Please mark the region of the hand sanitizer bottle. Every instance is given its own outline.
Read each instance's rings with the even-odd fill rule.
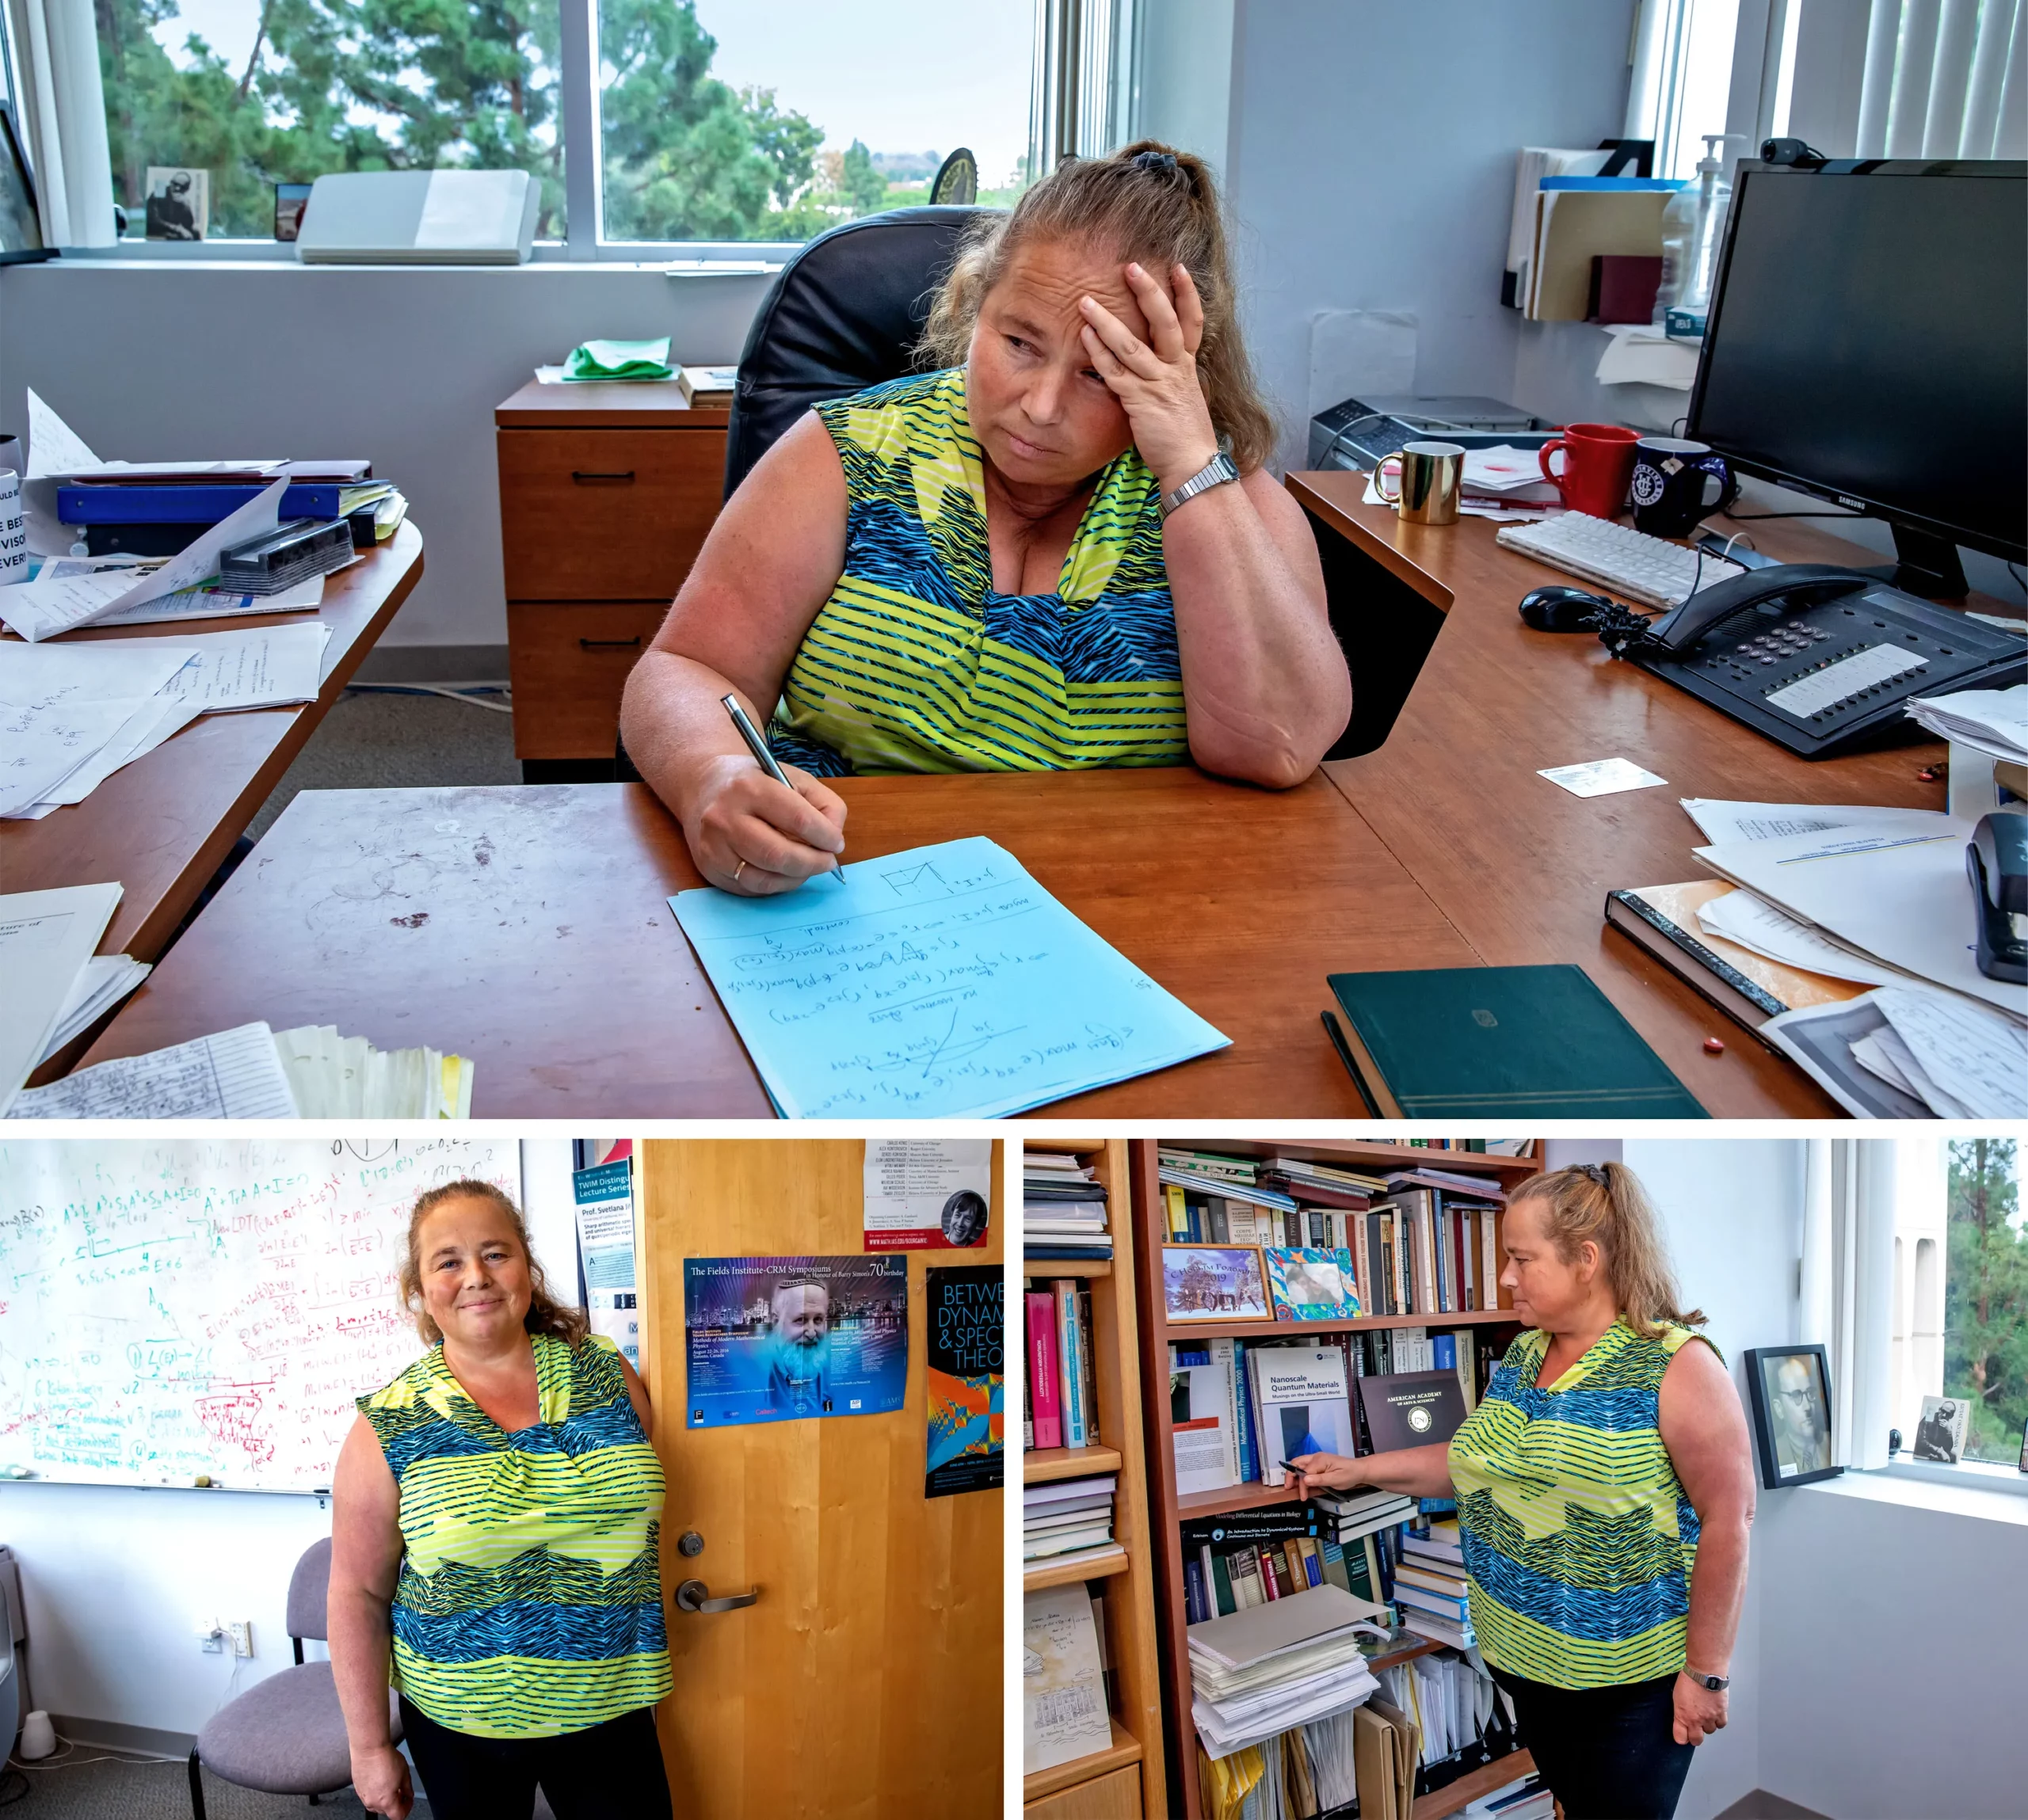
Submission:
[[[1722,180],[1721,147],[1726,139],[1744,136],[1718,133],[1702,135],[1706,155],[1697,163],[1695,181],[1686,184],[1670,198],[1662,216],[1663,268],[1653,322],[1674,337],[1694,339],[1702,336],[1732,190]]]

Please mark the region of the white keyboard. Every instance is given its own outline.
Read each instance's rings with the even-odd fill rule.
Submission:
[[[1699,552],[1607,520],[1572,511],[1535,523],[1503,526],[1496,535],[1497,543],[1557,569],[1603,585],[1615,593],[1653,607],[1673,607],[1694,591],[1745,572],[1743,565],[1706,552]]]

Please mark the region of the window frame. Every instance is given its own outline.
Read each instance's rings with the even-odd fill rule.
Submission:
[[[535,242],[527,264],[667,268],[672,276],[730,276],[777,272],[807,241],[615,241],[604,237],[597,0],[558,0],[560,30],[558,133],[565,158],[566,238]],[[273,240],[211,238],[198,242],[171,242],[123,237],[105,246],[62,249],[64,257],[166,263],[260,262],[297,263],[295,243]],[[1100,0],[1107,10],[1109,51],[1121,31],[1131,31],[1132,0]],[[1076,15],[1077,0],[1036,0],[1038,43],[1050,17],[1061,11]],[[1045,79],[1045,59],[1038,56],[1031,82],[1030,110],[1031,144],[1036,118],[1035,85]],[[1125,124],[1108,111],[1105,120],[1114,143],[1123,143]],[[1121,82],[1116,60],[1110,70],[1111,86]],[[102,110],[92,130],[107,131]]]

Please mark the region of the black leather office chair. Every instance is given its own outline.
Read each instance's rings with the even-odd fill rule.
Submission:
[[[742,353],[728,436],[722,497],[730,497],[772,443],[815,404],[902,376],[913,370],[913,348],[963,230],[985,211],[969,206],[924,206],[896,210],[842,224],[804,245],[785,265],[753,321]],[[616,780],[641,781],[621,742],[616,746]]]

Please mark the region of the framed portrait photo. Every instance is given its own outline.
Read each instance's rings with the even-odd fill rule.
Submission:
[[[0,102],[0,265],[39,261],[55,257],[55,251],[44,245],[36,196],[10,106]]]
[[[1954,1464],[1961,1463],[1967,1438],[1970,1406],[1969,1398],[1963,1395],[1924,1395],[1912,1453],[1916,1460]]]
[[[1763,1486],[1771,1491],[1839,1475],[1844,1469],[1832,1461],[1832,1430],[1828,1366],[1822,1344],[1748,1350],[1744,1357]]]
[[[1163,1248],[1163,1288],[1165,1317],[1170,1322],[1266,1319],[1271,1315],[1260,1250],[1255,1246],[1166,1245]]]
[[[1355,1281],[1354,1259],[1348,1248],[1268,1248],[1264,1251],[1275,1316],[1279,1322],[1306,1322],[1356,1319],[1363,1313]]]

